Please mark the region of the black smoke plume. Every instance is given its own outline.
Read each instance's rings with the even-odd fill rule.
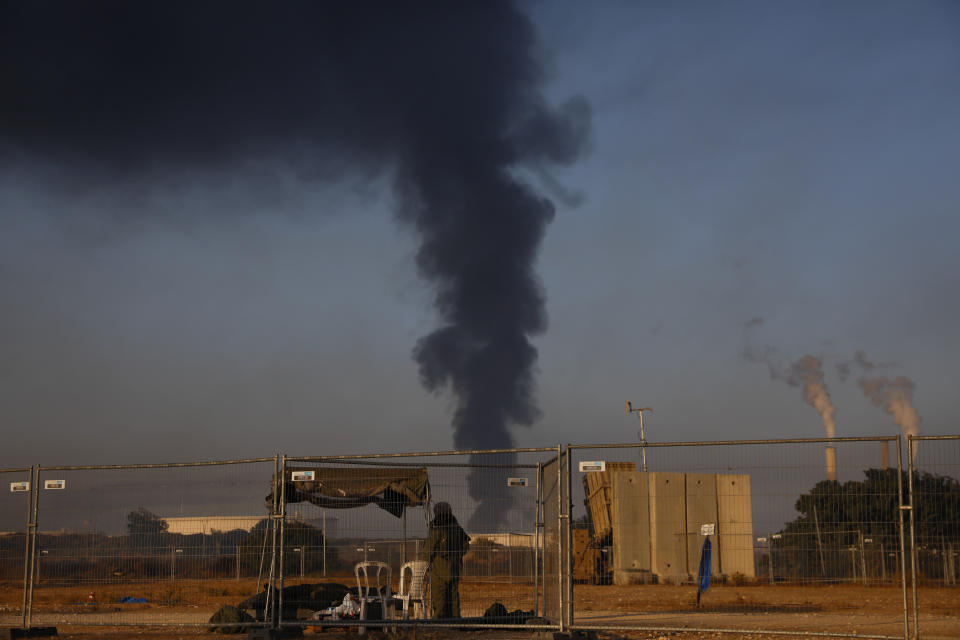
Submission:
[[[543,98],[544,68],[531,22],[510,1],[222,2],[167,0],[160,2],[31,2],[0,3],[0,60],[5,96],[0,103],[0,168],[42,166],[60,190],[119,190],[156,180],[190,180],[191,175],[225,174],[262,185],[264,172],[286,170],[311,183],[339,178],[344,171],[367,175],[392,171],[399,218],[421,234],[417,262],[421,275],[433,285],[440,328],[420,340],[413,351],[425,388],[453,390],[458,402],[452,425],[457,448],[510,447],[512,425],[531,425],[539,415],[534,396],[535,348],[529,339],[546,328],[544,296],[533,267],[554,209],[552,203],[519,177],[576,161],[589,134],[589,104],[579,96],[555,108]],[[470,493],[481,503],[470,526],[498,520],[503,494],[481,496],[482,474],[474,474]]]

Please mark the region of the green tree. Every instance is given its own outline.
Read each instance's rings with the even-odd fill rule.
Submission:
[[[127,531],[129,539],[131,545],[139,548],[163,546],[164,536],[169,526],[167,522],[155,514],[142,507],[137,509],[129,512],[126,517],[127,521]]]
[[[167,531],[169,526],[166,521],[155,514],[140,506],[138,509],[131,511],[127,514],[127,531],[129,535],[156,535]]]
[[[322,571],[325,562],[328,569],[332,569],[337,562],[338,553],[336,548],[330,547],[324,548],[324,534],[322,529],[302,521],[289,519],[285,522],[283,534],[284,572],[287,576],[298,576],[302,567],[305,575]],[[240,543],[242,549],[244,570],[257,572],[262,562],[269,562],[270,546],[272,542],[272,533],[270,529],[270,520],[265,518],[255,525]],[[281,533],[277,531],[277,545]]]
[[[794,505],[799,516],[779,531],[774,546],[776,573],[796,578],[826,579],[848,577],[857,561],[863,562],[865,540],[870,540],[871,549],[899,550],[898,474],[895,469],[866,469],[864,480],[841,483],[830,480],[819,481],[807,494],[801,495]],[[953,478],[926,473],[913,473],[915,533],[918,544],[936,544],[938,549],[960,544],[960,484]],[[908,473],[901,472],[904,504],[908,502]],[[876,562],[887,562],[886,556],[881,553]]]

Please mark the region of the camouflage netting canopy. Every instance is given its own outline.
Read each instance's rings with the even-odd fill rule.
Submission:
[[[402,515],[405,508],[425,505],[429,497],[429,485],[426,468],[404,467],[316,467],[312,468],[286,468],[284,476],[284,496],[286,504],[308,502],[324,508],[354,508],[373,503],[397,517]],[[273,504],[273,493],[266,498],[268,506]]]

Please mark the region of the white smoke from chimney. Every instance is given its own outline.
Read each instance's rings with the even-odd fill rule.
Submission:
[[[904,375],[891,380],[884,376],[868,377],[867,373],[877,369],[884,369],[895,367],[896,363],[873,363],[861,349],[855,353],[852,363],[844,363],[845,365],[856,364],[864,374],[858,381],[860,387],[866,397],[876,406],[892,417],[894,422],[904,435],[918,435],[921,419],[913,404],[914,383]]]
[[[911,435],[915,436],[919,434],[920,417],[913,405],[913,395],[914,385],[912,381],[902,375],[891,381],[882,376],[875,378],[860,378],[859,384],[862,390],[875,406],[880,407],[886,413],[892,416],[894,422],[901,430],[904,435]]]
[[[795,386],[803,385],[804,400],[818,411],[821,417],[827,437],[831,438],[836,437],[835,430],[835,408],[823,380],[824,376],[821,360],[815,356],[807,355],[798,360],[791,365],[787,379],[788,384]]]
[[[807,355],[794,362],[788,367],[784,367],[782,354],[773,346],[752,344],[750,339],[752,330],[763,325],[763,318],[756,317],[744,324],[744,334],[745,346],[741,354],[746,361],[763,363],[767,366],[772,379],[785,381],[792,386],[802,386],[804,400],[818,411],[821,417],[827,437],[835,438],[835,408],[825,384],[821,360],[813,355]]]

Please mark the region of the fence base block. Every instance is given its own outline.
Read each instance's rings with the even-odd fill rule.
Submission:
[[[553,637],[554,640],[597,640],[598,637],[595,631],[589,630],[575,630],[568,633],[554,632]]]
[[[284,627],[277,629],[269,629],[261,628],[250,630],[247,636],[248,640],[278,640],[290,638],[303,638],[303,629],[299,627]]]
[[[10,640],[22,638],[26,638],[49,637],[58,635],[56,627],[41,627],[19,628],[4,627],[0,629],[0,640]]]

